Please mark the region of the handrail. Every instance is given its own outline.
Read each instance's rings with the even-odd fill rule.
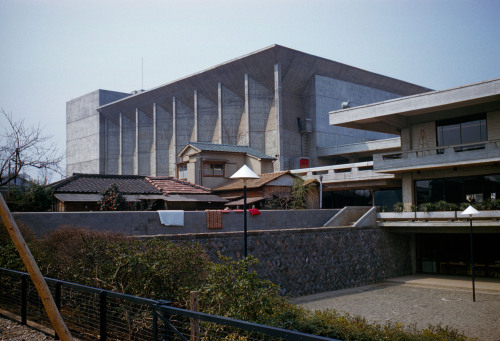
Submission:
[[[414,154],[419,158],[420,154],[427,152],[443,150],[449,150],[458,148],[479,146],[480,145],[492,145],[498,143],[500,143],[500,139],[493,139],[495,140],[478,141],[470,143],[450,145],[439,146],[435,146],[418,149],[414,149],[403,151],[402,150],[398,151],[376,154],[377,156],[382,157],[383,161],[387,157],[393,155],[400,155],[399,158],[403,158],[403,155],[407,155]],[[422,158],[429,155],[421,155]]]

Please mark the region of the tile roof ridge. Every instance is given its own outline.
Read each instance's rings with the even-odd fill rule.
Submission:
[[[186,180],[179,179],[175,178],[172,178],[172,180],[181,184],[187,185],[198,189],[206,190],[210,192],[212,191],[208,188],[192,183]]]

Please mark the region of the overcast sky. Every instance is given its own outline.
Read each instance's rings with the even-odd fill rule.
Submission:
[[[500,77],[500,0],[442,0],[343,1],[287,0],[276,1],[200,0],[164,1],[142,0],[99,1],[43,0],[0,0],[0,108],[32,124],[41,123],[47,134],[53,134],[61,149],[65,148],[65,106],[67,101],[98,89],[104,89],[125,92],[156,87],[274,44],[278,44],[308,53],[434,89],[445,89]]]

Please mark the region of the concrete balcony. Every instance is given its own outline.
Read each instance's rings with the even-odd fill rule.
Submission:
[[[427,169],[433,169],[456,166],[485,164],[500,161],[500,139],[466,144],[435,147],[402,152],[378,154],[374,154],[374,171],[379,172],[395,173]]]
[[[305,180],[315,179],[323,182],[323,184],[332,189],[357,189],[374,187],[378,188],[385,187],[393,187],[401,184],[398,177],[392,174],[377,173],[373,169],[373,161],[365,162],[326,166],[291,170],[291,173],[301,176]]]

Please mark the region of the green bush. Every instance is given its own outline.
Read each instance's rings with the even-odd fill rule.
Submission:
[[[39,265],[42,271],[46,276],[123,293],[156,299],[163,299],[175,301],[182,301],[188,291],[197,288],[205,276],[205,271],[207,260],[202,248],[197,244],[183,245],[157,239],[144,240],[128,238],[120,234],[67,227],[63,227],[49,234],[35,244],[33,252],[39,260]]]
[[[36,212],[51,211],[52,205],[53,190],[52,187],[35,183],[31,183],[29,185],[18,188],[13,188],[6,196],[6,202],[12,212]]]
[[[393,205],[393,211],[396,212],[403,212],[404,210],[404,206],[402,202],[397,202],[397,203]]]

